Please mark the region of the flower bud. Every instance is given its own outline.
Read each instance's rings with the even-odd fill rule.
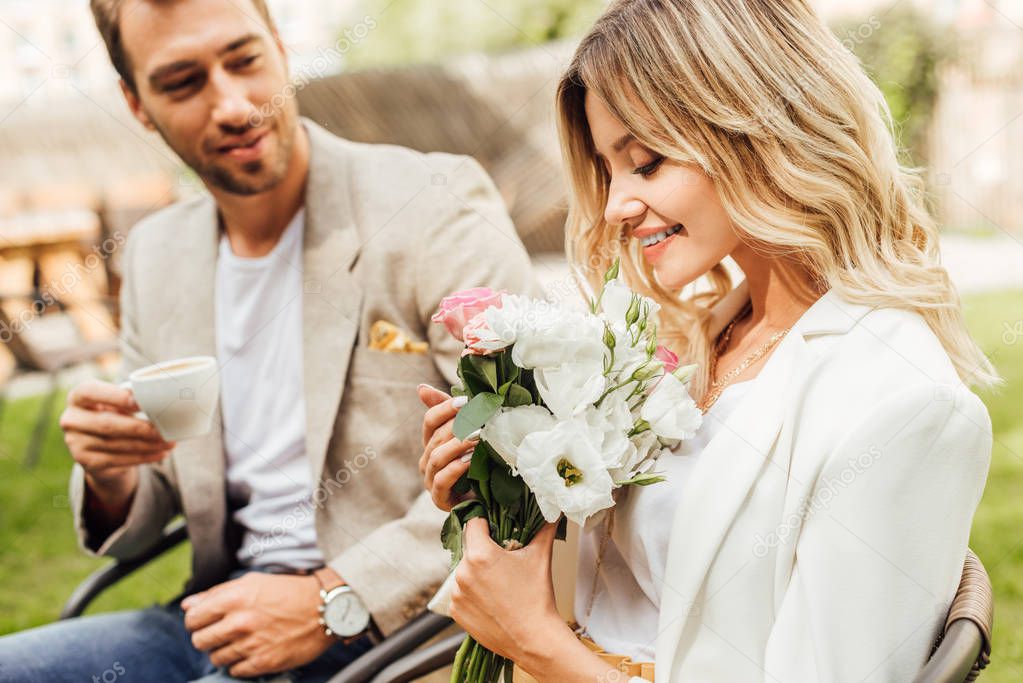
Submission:
[[[619,274],[620,268],[620,259],[616,258],[613,264],[606,272],[604,276],[604,283],[606,283],[617,278]]]

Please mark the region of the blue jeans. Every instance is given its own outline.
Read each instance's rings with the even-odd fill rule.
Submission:
[[[339,641],[310,663],[290,671],[254,679],[238,679],[230,676],[225,668],[217,668],[211,663],[207,654],[194,648],[191,643],[191,635],[184,626],[184,614],[176,601],[165,606],[155,605],[149,608],[75,618],[0,637],[0,683],[159,683],[190,682],[215,683],[241,680],[270,682],[317,683],[324,682],[373,646],[367,637],[347,645]]]

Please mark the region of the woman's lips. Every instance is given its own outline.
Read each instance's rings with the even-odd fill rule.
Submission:
[[[687,230],[683,226],[682,230],[653,245],[642,248],[642,253],[645,259],[652,264],[656,263],[661,257],[668,247],[678,238],[687,234]]]

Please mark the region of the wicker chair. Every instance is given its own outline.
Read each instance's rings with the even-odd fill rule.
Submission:
[[[928,662],[913,683],[950,683],[976,680],[982,670],[990,661],[994,605],[992,589],[988,575],[980,560],[972,550],[968,550],[959,587],[953,601],[941,636]]]

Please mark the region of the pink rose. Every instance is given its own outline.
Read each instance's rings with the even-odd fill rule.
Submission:
[[[659,345],[656,349],[654,357],[662,362],[664,366],[665,373],[670,373],[679,367],[679,359],[677,355],[665,346]]]
[[[489,352],[483,347],[483,342],[488,339],[490,330],[483,312],[480,312],[471,319],[464,327],[463,334],[467,354],[485,355]]]
[[[464,342],[463,330],[469,321],[480,313],[493,306],[498,308],[502,306],[503,292],[497,292],[487,287],[478,287],[454,293],[443,299],[437,312],[431,319],[434,323],[443,323],[452,336]]]

